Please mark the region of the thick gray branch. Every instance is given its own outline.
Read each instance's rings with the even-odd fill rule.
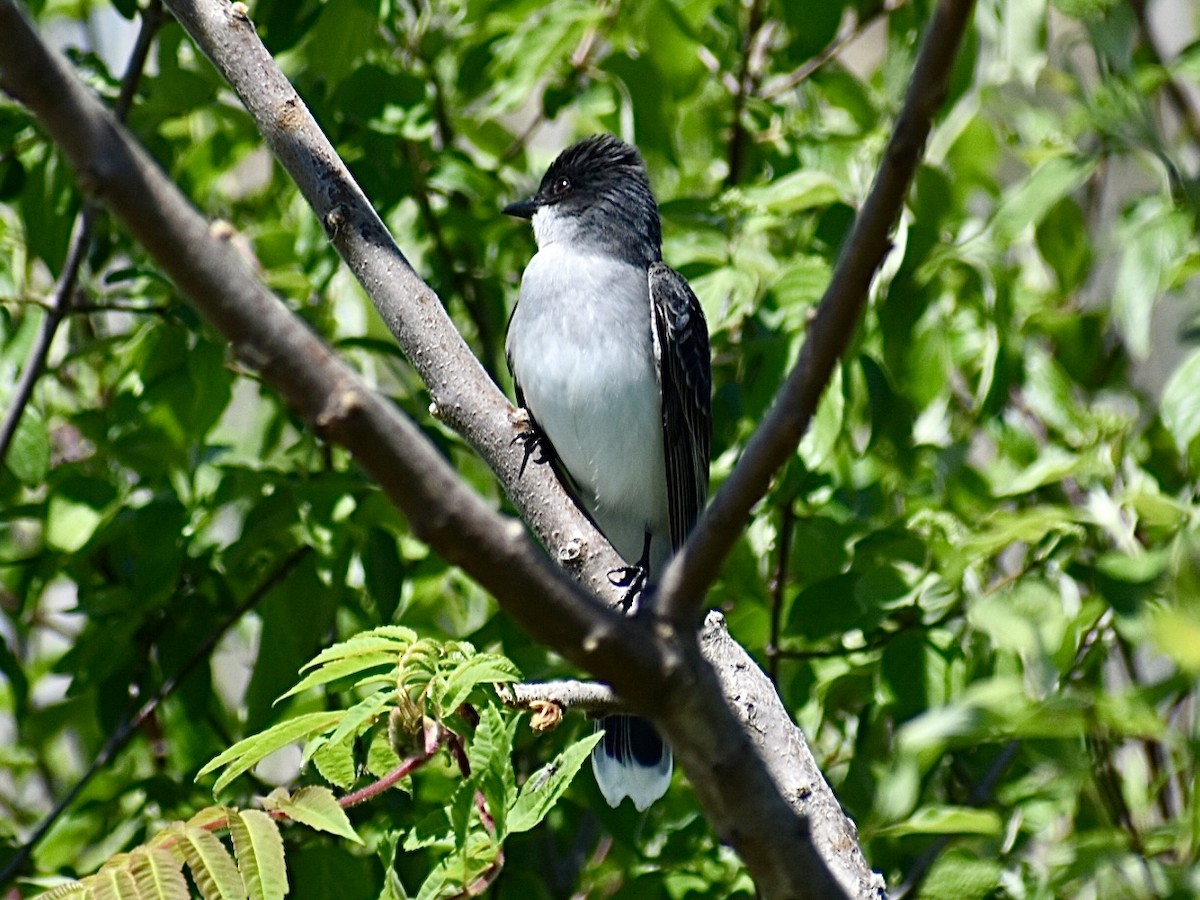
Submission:
[[[512,441],[525,427],[525,421],[514,419],[515,410],[482,367],[453,324],[436,294],[414,271],[308,109],[261,42],[243,6],[223,0],[166,0],[166,5],[238,95],[270,147],[322,221],[333,244],[365,290],[405,354],[428,387],[436,416],[460,434],[495,472],[507,494],[551,555],[595,594],[618,601],[622,595],[610,583],[606,574],[624,563],[562,488],[549,465],[530,465],[520,474],[524,451]]]
[[[309,330],[264,289],[225,240],[221,239],[72,73],[63,59],[45,48],[12,0],[0,0],[0,83],[31,109],[77,170],[85,189],[110,208],[204,315],[232,341],[237,352],[319,432],[346,446],[406,514],[418,536],[478,580],[531,635],[612,684],[634,709],[652,715],[663,728],[719,834],[739,851],[763,893],[770,897],[834,897],[843,895],[809,839],[807,821],[788,805],[722,695],[720,682],[702,659],[693,633],[631,620],[614,613],[552,566],[526,537],[520,524],[500,516],[469,489],[408,420],[375,394]],[[394,281],[408,285],[415,315],[431,329],[445,319],[435,297],[420,284],[373,215],[361,215],[361,194],[342,184],[326,165],[326,189],[339,200],[323,213],[340,249],[358,263],[354,271],[379,279],[366,285],[385,292]],[[513,432],[509,407],[485,378],[477,397],[433,356],[445,351],[439,340],[461,345],[453,331],[428,336],[401,322],[411,352],[444,381],[435,398],[445,418],[509,438]],[[253,36],[249,24],[223,3],[226,29]],[[302,107],[294,94],[275,109],[286,119]],[[501,461],[505,472],[516,468],[514,461]]]

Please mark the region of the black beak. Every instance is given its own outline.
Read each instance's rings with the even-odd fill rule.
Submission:
[[[505,214],[530,220],[539,207],[539,204],[536,199],[531,197],[527,199],[515,202],[505,207],[502,211]]]

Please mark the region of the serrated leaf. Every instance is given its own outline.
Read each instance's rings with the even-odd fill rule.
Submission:
[[[246,810],[238,813],[230,819],[230,831],[243,880],[249,900],[281,900],[289,891],[282,838],[277,825],[268,814],[257,810]]]
[[[496,827],[496,840],[502,840],[507,832],[507,813],[515,798],[516,793],[515,780],[511,760],[513,740],[517,721],[514,716],[511,726],[506,723],[498,708],[489,705],[482,709],[478,725],[468,748],[468,758],[473,778],[483,796]]]
[[[366,770],[377,778],[381,778],[391,772],[399,766],[401,762],[400,758],[392,747],[386,730],[381,730],[372,735],[366,761]],[[411,794],[407,786],[411,782],[406,778],[395,784],[392,789],[399,789]]]
[[[467,698],[473,688],[479,684],[519,681],[521,677],[519,670],[511,661],[502,656],[486,653],[478,653],[454,668],[448,678],[442,702],[442,711],[447,714],[453,713]]]
[[[180,831],[179,845],[183,852],[193,881],[205,900],[247,900],[245,889],[236,864],[226,848],[216,836],[204,829],[183,827]]]
[[[603,732],[597,732],[574,744],[528,779],[508,815],[508,833],[513,834],[527,831],[538,825],[565,791],[593,749],[603,737]]]
[[[339,660],[383,652],[401,654],[416,640],[416,633],[410,629],[400,626],[389,625],[380,627],[357,635],[345,641],[337,643],[327,648],[316,657],[302,667],[301,672]]]
[[[398,684],[399,688],[415,700],[425,694],[430,684],[437,677],[444,652],[442,645],[430,639],[423,639],[413,643],[400,658]]]
[[[329,737],[329,743],[337,743],[351,739],[367,729],[389,704],[394,703],[397,695],[395,689],[375,693],[347,710],[340,724]]]
[[[294,820],[317,830],[345,837],[359,844],[363,843],[351,824],[348,817],[331,790],[318,786],[310,786],[299,789],[291,796],[275,792],[263,801],[268,810],[278,810]]]
[[[222,806],[213,806],[199,810],[182,825],[186,829],[201,828],[209,831],[226,827],[229,816],[229,810]]]
[[[275,701],[276,704],[313,687],[358,675],[373,669],[394,669],[400,654],[393,652],[374,652],[354,655],[325,664],[309,674]],[[393,675],[380,673],[379,679],[393,680]]]
[[[475,787],[472,779],[460,781],[448,803],[424,816],[405,836],[403,847],[408,851],[430,847],[436,847],[447,850],[460,849],[474,800]]]
[[[131,852],[128,865],[137,885],[138,895],[148,898],[161,898],[161,900],[186,900],[189,896],[189,889],[180,864],[172,852],[160,847],[141,847]]]
[[[321,775],[332,784],[343,789],[349,789],[357,779],[357,772],[354,757],[352,738],[335,743],[331,741],[323,742],[312,755],[312,759]]]
[[[240,741],[206,764],[196,776],[196,780],[223,766],[227,767],[217,780],[213,789],[214,795],[234,779],[254,766],[268,755],[303,738],[334,728],[344,715],[344,711],[328,711],[306,714],[282,722],[263,732]]]
[[[57,886],[46,892],[36,895],[32,900],[82,900],[90,896],[87,886],[80,881],[73,881]]]
[[[85,879],[84,883],[90,891],[91,896],[97,900],[122,900],[136,896],[137,887],[131,874],[122,867],[124,855],[110,859],[101,870]]]
[[[921,900],[980,900],[992,896],[1000,884],[1001,866],[997,860],[975,858],[964,854],[951,852],[943,855],[935,864],[921,887]]]
[[[496,861],[496,850],[483,834],[475,834],[462,852],[442,858],[426,878],[417,895],[418,900],[435,900],[442,897],[472,895],[468,888]]]

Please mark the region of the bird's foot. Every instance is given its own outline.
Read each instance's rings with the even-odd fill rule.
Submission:
[[[527,465],[531,459],[537,464],[543,464],[552,461],[552,447],[547,437],[537,426],[530,422],[527,431],[524,431],[513,438],[511,445],[521,444],[523,451],[523,456],[520,467],[518,477],[523,477]]]
[[[629,613],[633,606],[635,600],[644,593],[647,585],[649,573],[647,566],[639,564],[631,566],[624,566],[611,570],[607,574],[610,583],[616,587],[626,589],[619,603],[623,612]]]

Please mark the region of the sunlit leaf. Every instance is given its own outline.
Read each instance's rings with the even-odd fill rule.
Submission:
[[[344,811],[331,791],[325,787],[303,787],[291,795],[280,789],[263,799],[264,805],[269,811],[278,810],[293,819],[315,829],[344,837],[361,844],[362,840],[355,831]]]
[[[266,813],[256,810],[243,810],[230,819],[230,832],[237,856],[238,863],[249,900],[281,900],[289,891],[284,855],[283,841],[277,825]]]
[[[508,816],[508,831],[513,834],[529,830],[538,825],[565,791],[594,748],[604,736],[601,731],[579,740],[548,764],[530,776],[523,786]]]

